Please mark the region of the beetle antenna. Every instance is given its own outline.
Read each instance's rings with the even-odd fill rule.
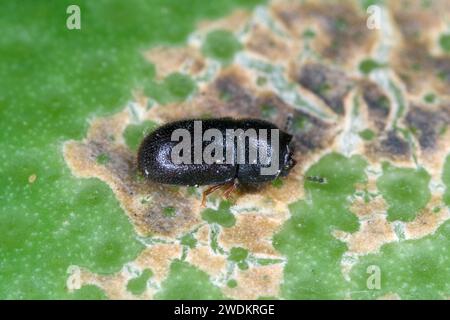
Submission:
[[[292,133],[293,119],[293,114],[291,113],[289,113],[286,118],[285,127],[286,128],[284,128],[287,133]]]

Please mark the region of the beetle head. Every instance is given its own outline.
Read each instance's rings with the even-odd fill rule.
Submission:
[[[296,165],[296,161],[293,156],[294,155],[294,151],[293,146],[291,141],[292,139],[292,135],[289,135],[288,139],[288,143],[286,143],[286,148],[284,153],[284,157],[282,158],[280,172],[280,176],[287,176],[292,168]]]

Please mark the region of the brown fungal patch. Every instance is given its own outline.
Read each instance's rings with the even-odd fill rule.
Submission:
[[[104,275],[93,273],[88,270],[75,266],[71,266],[68,271],[69,275],[67,282],[67,286],[70,292],[78,289],[85,285],[95,285],[101,288],[105,293],[109,299],[152,299],[156,289],[147,287],[143,293],[138,296],[134,295],[127,290],[127,282],[135,276],[124,267],[119,272],[109,275]],[[181,246],[176,244],[157,244],[144,250],[133,263],[134,267],[142,271],[146,269],[151,269],[153,273],[152,279],[159,285],[165,279],[169,272],[171,262],[175,259],[181,257]]]
[[[335,139],[339,128],[338,126],[327,123],[317,118],[299,110],[295,110],[293,113],[293,119],[294,125],[293,130],[295,147],[301,155],[305,156],[308,152],[312,152],[325,149],[333,145]]]
[[[442,169],[444,166],[445,160],[450,150],[450,130],[447,129],[446,131],[440,134],[436,148],[431,152],[423,151],[419,154],[418,161],[425,166],[430,174],[436,181],[440,181],[441,177]]]
[[[429,108],[425,108],[421,106],[411,106],[407,114],[405,120],[406,124],[416,137],[422,150],[425,151],[429,151],[435,149],[438,142],[439,135],[447,129],[450,124],[450,112],[444,112],[447,110],[430,110]]]
[[[438,229],[441,224],[450,218],[448,210],[446,210],[445,205],[442,201],[441,196],[434,196],[427,205],[418,215],[414,221],[405,224],[405,237],[408,239],[417,239],[433,233]]]
[[[275,214],[270,215],[250,213],[241,214],[236,217],[236,223],[234,227],[224,229],[220,235],[219,242],[223,248],[230,249],[236,246],[244,247],[254,254],[262,254],[274,256],[280,256],[273,247],[271,236],[280,228],[284,218],[287,219],[286,213],[284,216],[280,217]]]
[[[216,254],[213,252],[209,246],[200,246],[190,250],[187,256],[187,262],[197,267],[201,270],[209,274],[210,276],[217,277],[225,273],[226,269],[226,265],[227,261],[225,256]]]
[[[386,243],[392,242],[397,240],[393,227],[390,223],[386,221],[386,216],[382,214],[372,214],[369,217],[361,221],[360,229],[356,232],[352,234],[348,234],[344,239],[347,243],[349,248],[349,253],[364,254],[378,252],[382,245]]]
[[[450,82],[450,58],[433,49],[438,41],[436,36],[445,30],[446,24],[448,19],[447,14],[450,9],[449,5],[447,1],[434,1],[429,3],[428,7],[424,9],[420,1],[409,1],[406,6],[394,1],[388,4],[396,24],[401,33],[402,39],[399,41],[400,45],[395,48],[392,62],[392,66],[395,71],[404,81],[408,91],[411,95],[422,96],[428,92],[435,92],[441,96],[449,96],[450,92],[448,89]]]
[[[442,98],[446,97],[448,99],[450,95],[449,87],[450,83],[450,58],[447,56],[435,56],[431,54],[424,45],[415,43],[406,45],[398,49],[392,61],[392,67],[405,84],[409,94],[413,96],[420,97],[429,92],[434,92]]]
[[[172,73],[182,71],[192,75],[197,75],[204,69],[205,65],[204,59],[201,55],[195,48],[187,47],[156,47],[144,53],[144,55],[150,62],[154,63],[156,70],[156,75],[157,79],[161,79]]]
[[[342,241],[346,242],[349,249],[347,253],[353,256],[359,256],[378,252],[382,245],[399,240],[395,230],[395,223],[386,221],[388,207],[382,196],[376,195],[368,200],[361,197],[356,197],[352,202],[350,208],[351,212],[358,216],[360,223],[360,227],[358,231],[354,233],[347,233],[340,231],[335,231],[334,236]],[[449,219],[449,213],[444,203],[443,203],[441,194],[434,194],[431,199],[414,220],[403,224],[404,235],[405,239],[418,239],[433,233],[438,229],[440,225]],[[377,179],[369,179],[369,184],[364,187],[374,193],[377,190],[375,184]],[[344,272],[349,271],[349,266],[344,265]],[[364,188],[361,185],[359,189]]]
[[[210,235],[210,226],[207,224],[205,224],[198,229],[196,233],[196,238],[199,243],[203,245],[207,245],[209,241]]]
[[[297,70],[292,70],[292,76],[295,81],[321,98],[326,104],[330,108],[336,113],[340,115],[344,115],[344,99],[354,84],[352,80],[345,75],[342,71],[332,68],[322,64],[310,62],[303,65]]]
[[[367,80],[363,80],[359,83],[362,94],[362,97],[367,107],[368,112],[366,122],[369,123],[371,128],[377,132],[381,132],[386,128],[386,124],[390,113],[390,101],[388,97],[379,86],[375,83]]]
[[[360,218],[366,218],[374,213],[378,213],[378,214],[386,212],[388,207],[385,201],[382,196],[378,196],[368,201],[362,198],[356,198],[351,204],[350,210]]]
[[[351,64],[354,57],[363,54],[369,54],[377,38],[376,33],[372,32],[366,26],[367,15],[356,7],[354,2],[348,1],[343,2],[311,1],[296,3],[285,1],[275,3],[272,7],[274,15],[294,37],[299,37],[308,29],[313,25],[318,36],[313,39],[313,48],[320,53],[320,55],[330,60],[341,64],[346,63]]]
[[[391,160],[395,162],[402,163],[410,163],[412,159],[411,154],[411,148],[410,144],[398,131],[394,130],[390,130],[382,134],[378,140],[370,144],[366,147],[367,156],[376,162],[380,161],[380,157]]]
[[[209,31],[219,29],[226,30],[234,32],[241,30],[248,22],[250,16],[250,12],[243,10],[234,10],[231,14],[224,17],[225,18],[210,20],[204,20],[197,24],[197,29],[201,32]]]
[[[72,267],[70,270],[70,275],[67,281],[67,286],[70,292],[80,289],[83,285],[95,285],[102,289],[108,298],[113,300],[126,299],[137,299],[132,294],[125,289],[129,278],[123,273],[119,273],[114,275],[103,275],[91,273],[90,271],[76,267]],[[149,298],[148,293],[143,293],[142,298]]]
[[[426,166],[427,170],[435,180],[439,180],[442,168],[446,157],[450,149],[450,106],[445,104],[441,104],[433,106],[425,106],[414,103],[410,108],[403,121],[405,126],[409,129],[414,137],[418,147],[416,152],[417,160],[421,165]]]
[[[249,86],[249,77],[242,71],[237,68],[233,68],[227,70],[215,79],[213,86],[219,99],[225,103],[225,107],[229,112],[237,114],[240,113],[248,117],[256,116],[256,110],[254,101],[255,97],[251,92]]]
[[[450,8],[448,1],[431,1],[427,3],[427,7],[425,9],[423,1],[417,0],[411,0],[409,1],[391,1],[386,4],[388,7],[394,19],[397,26],[405,40],[426,44],[431,40],[433,34],[436,29],[440,29],[441,24],[445,22]]]
[[[237,286],[234,288],[224,287],[223,290],[226,295],[235,299],[256,299],[260,297],[275,297],[279,295],[280,285],[283,275],[283,264],[272,264],[274,265],[262,266],[254,266],[245,271],[239,270],[236,276]]]
[[[348,247],[348,254],[355,255],[362,255],[370,253],[378,252],[382,245],[397,240],[393,225],[386,220],[387,204],[381,195],[365,197],[355,197],[351,203],[350,207],[350,211],[358,217],[360,222],[360,227],[358,231],[354,233],[346,233],[339,231],[335,231],[334,234],[337,238],[347,243]],[[358,190],[365,190],[372,193],[377,191],[375,178],[370,176],[367,184],[358,186]]]
[[[299,48],[296,48],[294,43],[287,41],[273,32],[268,28],[259,24],[253,25],[247,40],[245,43],[247,49],[251,52],[270,61],[276,61],[281,63],[289,61],[294,53],[299,51]]]
[[[175,259],[181,257],[182,249],[181,245],[177,244],[155,244],[148,248],[143,251],[137,258],[134,263],[143,270],[146,268],[151,268],[155,279],[160,282],[165,279],[168,274],[170,267],[171,262]]]

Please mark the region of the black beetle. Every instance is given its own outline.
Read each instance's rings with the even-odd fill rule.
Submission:
[[[273,180],[279,176],[286,176],[295,164],[293,157],[292,136],[271,123],[263,120],[255,119],[246,119],[218,118],[216,119],[192,119],[176,121],[163,125],[145,137],[139,148],[137,158],[139,171],[148,179],[155,182],[165,184],[193,186],[206,185],[215,185],[205,191],[203,195],[203,205],[206,195],[227,184],[226,197],[232,192],[238,183],[244,185],[254,185]],[[197,146],[201,145],[201,152],[214,142],[219,143],[220,148],[211,153],[215,157],[217,150],[222,151],[218,161],[212,163],[198,162],[179,163],[173,160],[174,147],[180,143],[179,137],[174,140],[173,135],[178,128],[186,131],[193,140],[188,140],[188,149],[180,152],[180,156],[185,156],[192,160],[195,154]],[[233,144],[227,144],[227,136],[231,131],[236,132],[240,129],[248,134],[252,129],[258,134],[265,130],[268,135],[244,136],[243,141],[246,162],[237,161],[239,151],[236,136],[232,138]],[[250,150],[255,150],[259,147],[266,147],[266,155],[265,162],[259,157],[250,161]],[[208,129],[215,129],[222,137],[222,142],[217,142],[221,136],[204,138]],[[263,168],[269,168],[268,160],[270,164],[276,164],[277,171],[261,174]],[[228,161],[227,146],[232,148],[230,157],[232,162]],[[201,141],[198,143],[198,136],[201,131]]]

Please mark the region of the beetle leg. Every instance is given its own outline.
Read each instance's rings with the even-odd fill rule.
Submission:
[[[206,189],[202,194],[202,201],[201,206],[204,207],[205,207],[206,203],[206,198],[208,195],[221,188],[225,185],[222,184],[218,184],[220,185],[214,185]]]
[[[229,198],[230,194],[236,189],[238,184],[236,180],[223,184],[215,185],[208,188],[202,193],[202,201],[201,206],[205,208],[206,203],[206,199],[208,195],[214,192],[219,189],[224,188],[225,188],[223,194],[225,198]]]
[[[230,194],[234,191],[235,191],[238,185],[238,184],[235,179],[235,181],[231,182],[227,187],[224,192],[224,196],[225,198],[229,198]]]

